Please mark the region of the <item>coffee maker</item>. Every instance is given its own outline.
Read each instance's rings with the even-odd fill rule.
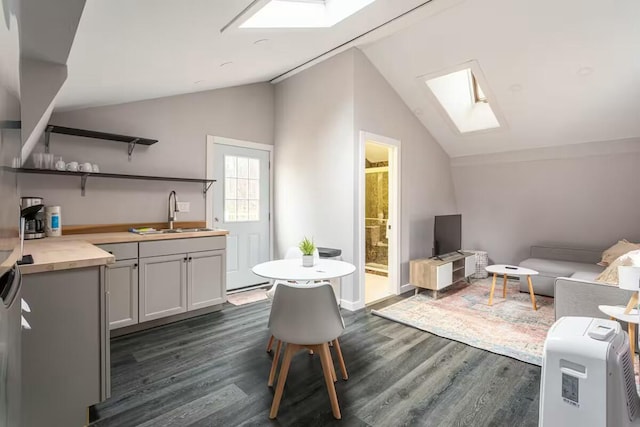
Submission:
[[[45,224],[46,220],[44,203],[43,202],[43,198],[39,197],[22,197],[20,202],[21,214],[25,221],[24,230],[24,240],[45,238]]]

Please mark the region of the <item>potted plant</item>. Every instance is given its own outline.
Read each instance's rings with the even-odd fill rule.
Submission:
[[[302,263],[303,267],[312,267],[314,264],[314,258],[315,246],[312,240],[311,240],[304,236],[304,239],[300,242],[299,247],[302,253]]]

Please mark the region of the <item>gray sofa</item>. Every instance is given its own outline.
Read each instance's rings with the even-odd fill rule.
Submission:
[[[531,277],[535,294],[555,297],[555,311],[556,319],[565,316],[582,316],[606,318],[598,309],[598,305],[627,305],[632,292],[595,281],[596,277],[605,269],[595,264],[601,259],[602,251],[598,251],[578,249],[532,246],[529,258],[518,264],[523,267],[534,269],[541,274]],[[520,288],[521,292],[528,292],[526,278],[521,278]]]

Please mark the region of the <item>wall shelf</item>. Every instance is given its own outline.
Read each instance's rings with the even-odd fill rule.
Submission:
[[[109,133],[59,126],[49,124],[45,129],[45,152],[49,154],[50,144],[50,134],[54,133],[74,136],[114,141],[126,143],[128,144],[128,154],[130,159],[136,144],[149,146],[158,142],[158,140],[146,138],[131,136]]]
[[[69,176],[76,176],[81,178],[81,192],[82,196],[85,196],[86,181],[89,177],[113,179],[143,180],[150,181],[180,182],[195,183],[199,183],[203,185],[203,195],[205,195],[212,185],[217,180],[192,178],[170,177],[158,176],[136,175],[104,173],[91,173],[81,172],[63,171],[43,169],[23,168],[14,169],[17,173]]]

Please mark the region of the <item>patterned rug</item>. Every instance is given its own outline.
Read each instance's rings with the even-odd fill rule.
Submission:
[[[491,279],[474,280],[470,285],[463,283],[455,285],[438,299],[434,300],[424,292],[382,309],[372,311],[373,314],[432,333],[436,335],[536,365],[542,366],[543,348],[547,333],[555,320],[554,313],[553,298],[536,295],[538,310],[533,311],[529,294],[519,292],[519,281],[509,281],[507,285],[507,299],[502,298],[502,279],[497,283],[492,307],[488,305],[488,301]]]
[[[234,293],[227,296],[227,302],[237,306],[248,304],[268,299],[267,298],[266,293],[267,289],[259,288],[261,289],[256,289]]]

